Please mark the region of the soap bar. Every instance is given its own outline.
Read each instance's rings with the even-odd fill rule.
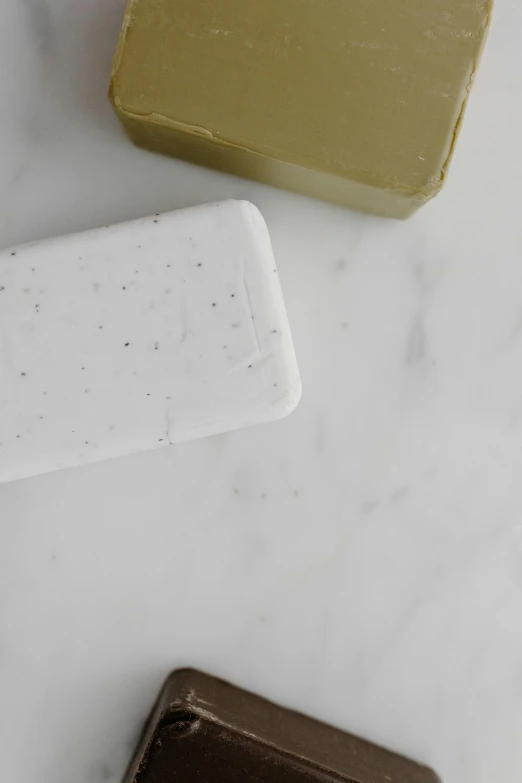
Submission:
[[[290,413],[300,399],[300,379],[267,227],[257,209],[249,203],[231,201],[164,214],[70,236],[12,248],[0,254],[0,482],[231,430],[275,419]]]
[[[436,783],[440,780],[430,769],[366,741],[269,702],[217,679],[192,670],[179,670],[171,675],[164,686],[123,783],[165,783],[172,781],[186,783],[331,783]]]
[[[130,138],[139,146],[379,215],[406,218],[439,191],[444,182],[490,20],[491,0],[261,0],[129,0],[115,57],[110,90],[111,101]]]

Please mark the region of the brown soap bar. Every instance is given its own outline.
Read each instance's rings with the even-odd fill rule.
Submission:
[[[412,761],[295,712],[282,708],[215,678],[190,670],[180,670],[171,675],[164,686],[124,783],[272,783],[412,783],[436,783],[440,780],[431,770]]]
[[[492,0],[238,0],[129,0],[114,63],[110,94],[115,109],[131,139],[142,147],[373,213],[394,217],[407,217],[439,191],[445,179],[489,23]]]

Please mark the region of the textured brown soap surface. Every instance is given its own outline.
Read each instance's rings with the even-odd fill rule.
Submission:
[[[430,769],[377,746],[297,713],[283,708],[222,681],[192,670],[181,670],[172,674],[164,687],[123,783],[272,783],[416,783],[438,783],[439,779]]]
[[[376,213],[406,216],[439,191],[445,177],[471,83],[475,74],[490,18],[492,0],[216,0],[129,0],[113,68],[110,99],[133,141],[142,146]]]

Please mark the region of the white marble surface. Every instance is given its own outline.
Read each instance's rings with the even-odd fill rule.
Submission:
[[[121,0],[3,0],[0,30],[0,246],[7,245],[215,199],[246,197],[261,207],[271,229],[303,377],[304,395],[299,411],[282,423],[0,487],[0,756],[5,783],[117,783],[143,720],[168,669],[185,664],[197,666],[433,764],[447,783],[519,783],[522,778],[522,189],[522,7],[519,0],[498,0],[492,33],[446,191],[408,224],[366,217],[138,151],[126,142],[105,98],[110,62],[122,12]]]

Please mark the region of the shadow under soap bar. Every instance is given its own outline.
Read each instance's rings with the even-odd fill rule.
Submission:
[[[111,101],[130,138],[139,146],[372,213],[393,217],[407,217],[439,191],[444,181],[490,19],[492,0],[298,0],[129,0],[115,58],[110,91]]]

